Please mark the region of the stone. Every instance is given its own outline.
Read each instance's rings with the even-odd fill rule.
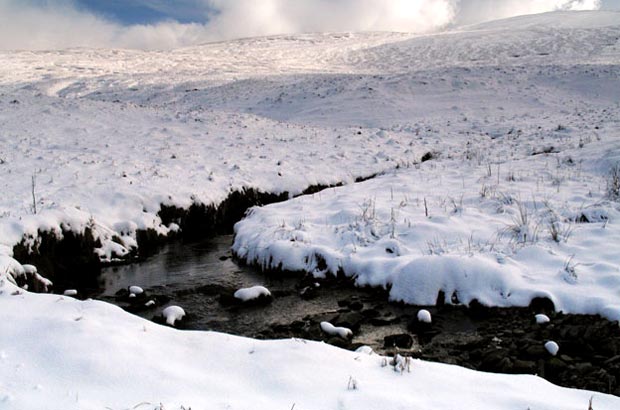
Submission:
[[[384,348],[390,348],[397,347],[403,349],[410,349],[413,344],[413,339],[411,335],[407,334],[394,334],[396,335],[391,335],[384,337]]]
[[[481,365],[481,369],[485,371],[490,371],[494,372],[501,371],[499,367],[506,367],[507,365],[504,359],[510,360],[506,357],[507,353],[504,349],[496,349],[492,348],[483,352]]]
[[[351,312],[347,313],[342,313],[334,320],[333,324],[336,326],[340,326],[348,328],[354,331],[358,331],[362,323],[366,318],[359,312]]]
[[[294,330],[298,330],[296,331],[302,330],[305,326],[305,322],[299,320],[295,320],[297,321],[292,322],[290,326],[291,329]]]
[[[314,286],[305,286],[307,287],[302,288],[299,293],[300,297],[305,300],[310,300],[315,298],[318,296],[319,288],[318,288]]]
[[[547,356],[549,356],[548,355],[543,345],[539,343],[540,344],[536,344],[528,346],[523,353],[524,353],[524,356],[530,359],[534,359],[543,358]]]
[[[225,306],[230,306],[238,304],[240,302],[233,296],[232,292],[225,292],[227,293],[222,293],[220,294],[218,299],[220,303],[221,304]]]
[[[560,359],[556,357],[552,357],[545,361],[545,376],[551,380],[557,379],[560,374],[568,369],[568,365]]]
[[[328,344],[345,349],[349,347],[349,342],[346,340],[339,337],[332,337],[327,340]]]
[[[518,359],[514,361],[513,370],[515,373],[524,374],[535,374],[537,366],[535,362],[534,361],[520,360],[518,360]]]
[[[489,317],[490,312],[489,308],[481,304],[477,299],[470,300],[468,314],[473,318],[481,320]]]
[[[420,322],[419,318],[416,316],[409,321],[408,326],[409,330],[417,334],[421,334],[430,332],[432,329],[433,324],[421,321]]]
[[[445,293],[443,290],[439,290],[436,300],[436,306],[439,307],[443,307],[445,304]]]
[[[620,355],[616,355],[608,359],[604,362],[606,366],[607,365],[610,365],[614,363],[616,363],[620,361]]]
[[[392,322],[393,321],[389,319],[379,318],[371,318],[370,320],[370,324],[377,327],[386,326],[390,325]]]
[[[597,343],[599,351],[605,355],[609,357],[609,356],[616,357],[620,357],[620,348],[619,350],[620,341],[613,341],[615,340],[610,338],[601,340]]]
[[[358,301],[355,301],[351,303],[350,302],[349,307],[350,309],[355,311],[359,311],[363,309],[363,303],[362,303]]]
[[[588,372],[593,369],[593,365],[591,363],[587,362],[580,362],[582,363],[578,363],[573,366],[575,370],[576,370],[579,372],[584,372],[584,373]]]
[[[365,317],[370,318],[374,318],[380,316],[380,312],[378,310],[374,309],[366,309],[361,312]]]
[[[429,151],[424,154],[423,155],[421,158],[421,162],[426,162],[431,160],[435,157],[433,153]]]
[[[549,298],[543,297],[537,297],[532,299],[529,306],[530,309],[538,313],[542,313],[549,314],[555,312],[555,306],[553,302]]]

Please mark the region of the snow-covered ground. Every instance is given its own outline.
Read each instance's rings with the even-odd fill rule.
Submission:
[[[356,178],[384,172],[381,177],[256,210],[236,227],[235,252],[253,262],[322,274],[341,270],[366,285],[391,286],[391,298],[419,304],[435,303],[439,289],[467,304],[471,299],[502,306],[527,304],[533,296],[549,296],[560,309],[620,319],[620,204],[609,191],[610,171],[620,160],[620,13],[582,12],[522,17],[429,36],[385,33],[314,34],[239,40],[165,52],[84,49],[42,52],[1,52],[0,78],[0,275],[4,276],[0,297],[4,325],[0,337],[0,403],[16,409],[61,408],[168,408],[341,408],[586,409],[590,393],[560,389],[534,377],[486,375],[448,366],[414,362],[400,375],[378,357],[300,341],[262,342],[211,333],[183,333],[144,321],[103,303],[19,291],[9,281],[11,275],[31,273],[12,258],[12,246],[41,229],[82,231],[88,226],[103,243],[98,255],[105,261],[136,246],[136,229],[153,228],[165,235],[178,226],[164,226],[157,214],[161,203],[188,208],[192,203],[219,204],[231,191],[251,187],[268,192],[298,194],[310,185],[354,182]],[[595,410],[620,408],[620,399],[596,394]],[[420,162],[430,152],[432,160]]]
[[[17,289],[5,282],[0,287],[3,325],[0,338],[0,408],[7,409],[166,409],[353,409],[487,409],[586,410],[592,393],[560,388],[534,376],[495,375],[475,372],[454,366],[404,360],[395,366],[380,356],[366,352],[348,352],[325,344],[300,340],[261,341],[209,332],[182,332],[160,326],[129,314],[114,306],[95,301],[80,301],[57,295],[12,294]],[[598,410],[618,409],[620,398],[595,393],[592,406]]]
[[[602,124],[593,141],[581,147],[579,141],[591,126],[574,122],[570,117],[565,118],[566,130],[553,130],[550,122],[538,130],[536,118],[524,129],[508,128],[495,138],[471,131],[471,144],[461,150],[438,150],[438,158],[361,183],[338,188],[253,210],[250,216],[237,224],[234,250],[241,257],[266,268],[313,272],[318,276],[341,271],[363,285],[390,287],[392,299],[418,305],[434,304],[441,290],[449,303],[455,294],[460,302],[468,304],[474,299],[488,306],[527,306],[534,297],[549,297],[560,311],[574,313],[598,314],[620,321],[620,202],[609,197],[606,170],[610,170],[620,151],[620,124]],[[552,147],[555,153],[535,155],[530,153]]]
[[[340,272],[355,278],[358,284],[387,287],[393,300],[422,305],[434,304],[441,290],[446,299],[468,304],[474,299],[491,306],[527,306],[534,297],[547,297],[563,312],[599,314],[614,320],[620,319],[620,206],[618,195],[620,152],[620,98],[618,28],[592,29],[592,14],[578,28],[556,30],[553,40],[545,35],[551,32],[537,24],[550,18],[549,14],[481,25],[457,37],[455,49],[462,50],[473,44],[474,64],[463,68],[463,58],[438,47],[457,67],[418,71],[390,77],[382,82],[384,92],[391,87],[389,104],[403,103],[413,123],[404,124],[394,117],[388,121],[393,125],[376,135],[389,143],[393,133],[410,131],[412,147],[425,146],[432,158],[366,182],[330,190],[252,211],[251,215],[236,226],[235,252],[242,258],[266,268],[306,271],[320,276]],[[425,37],[382,47],[396,49],[399,62],[419,52],[419,44],[429,40]],[[496,65],[496,57],[508,64]]]

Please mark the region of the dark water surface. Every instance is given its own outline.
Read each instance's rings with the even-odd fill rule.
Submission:
[[[157,289],[164,288],[171,292],[193,289],[201,285],[208,284],[233,287],[250,285],[266,282],[268,278],[253,268],[240,266],[232,260],[230,249],[233,239],[231,235],[222,235],[207,241],[192,243],[173,242],[165,246],[155,255],[141,262],[128,265],[109,267],[102,270],[100,280],[103,290],[100,296],[114,296],[118,290],[133,285],[138,285],[145,289]]]
[[[124,307],[129,307],[122,302],[127,300],[116,296],[118,291],[133,285],[141,286],[148,295],[162,295],[171,299],[166,304],[134,312],[150,320],[157,316],[165,306],[172,304],[182,306],[188,315],[181,327],[185,329],[200,330],[211,330],[258,338],[316,336],[319,340],[322,336],[317,326],[316,331],[306,329],[302,334],[288,334],[287,330],[273,333],[272,329],[281,325],[286,326],[309,317],[327,320],[343,310],[338,301],[357,301],[365,306],[382,307],[381,314],[395,320],[402,313],[402,309],[396,306],[390,307],[384,297],[347,286],[336,288],[316,287],[313,298],[304,298],[300,295],[305,287],[299,276],[276,277],[264,274],[256,268],[239,264],[233,259],[230,251],[233,235],[223,235],[204,242],[194,243],[173,243],[166,246],[157,254],[140,263],[104,268],[99,279],[102,290],[95,298],[106,300]],[[236,289],[259,285],[267,287],[274,296],[272,303],[264,306],[245,307],[223,305],[219,300],[221,294],[232,294]],[[382,348],[384,335],[406,332],[406,323],[393,323],[378,327],[361,324],[353,342]]]

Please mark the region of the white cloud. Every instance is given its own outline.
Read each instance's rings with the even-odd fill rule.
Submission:
[[[348,31],[383,30],[425,32],[437,29],[452,21],[455,11],[454,1],[450,0],[310,0],[303,1],[285,0],[263,0],[258,4],[253,0],[212,0],[207,3],[213,8],[221,10],[221,14],[214,19],[210,25],[213,31],[226,37],[231,36],[269,34],[281,32]]]
[[[218,11],[207,24],[181,24],[173,21],[149,25],[123,26],[79,9],[69,0],[0,0],[0,49],[36,49],[78,47],[160,48],[164,49],[229,38],[300,32],[385,30],[390,31],[427,32],[438,30],[453,22],[470,23],[519,15],[563,9],[577,10],[599,8],[600,0],[371,0],[202,0],[202,8],[196,12],[203,13],[208,9]]]
[[[158,48],[172,48],[210,39],[207,26],[199,24],[182,24],[175,22],[165,22],[154,25],[143,25],[123,26],[77,8],[70,1],[52,0],[35,3],[21,2],[17,0],[0,0],[0,49],[42,49],[76,47],[108,47],[153,49]]]
[[[600,8],[601,0],[595,0],[499,0],[460,0],[457,22],[465,24],[510,17],[520,15],[540,13],[558,10],[591,10]]]

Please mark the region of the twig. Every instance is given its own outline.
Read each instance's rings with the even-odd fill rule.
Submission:
[[[36,186],[36,172],[32,174],[31,180],[31,184],[32,204],[32,209],[34,214],[36,215],[37,213],[37,207],[35,190]]]

